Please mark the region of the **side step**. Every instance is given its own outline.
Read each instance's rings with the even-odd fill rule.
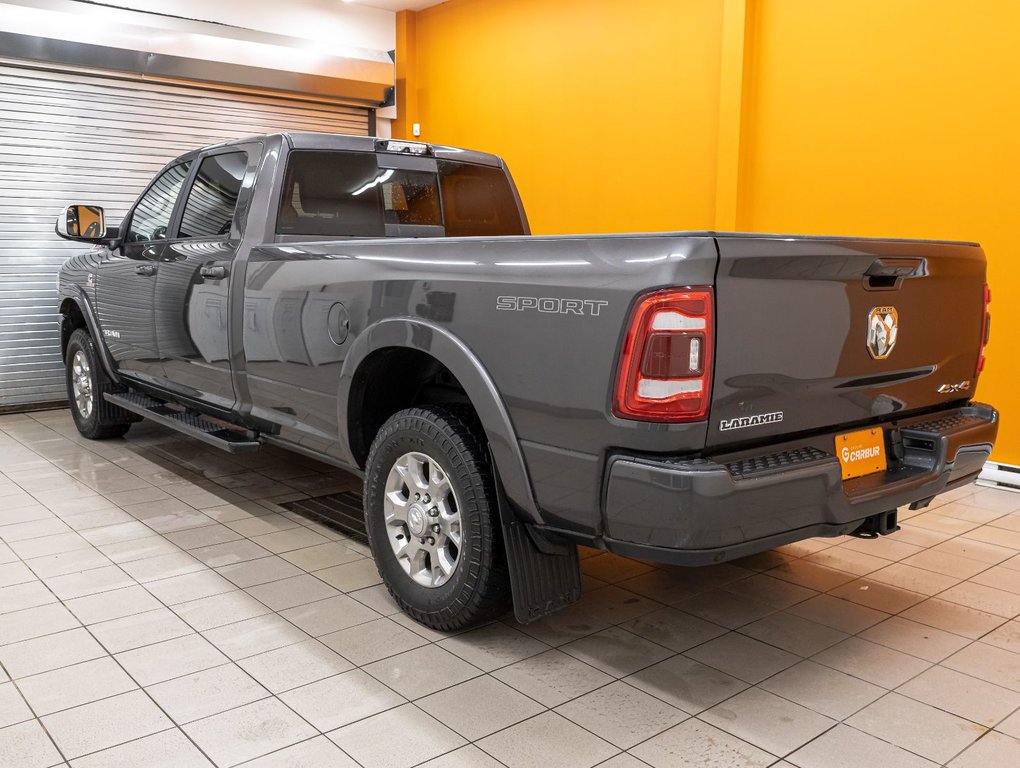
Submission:
[[[240,453],[256,451],[262,444],[248,433],[226,427],[200,416],[181,410],[175,410],[166,403],[139,392],[115,393],[106,392],[104,396],[107,402],[148,419],[169,427],[198,440],[231,453]]]

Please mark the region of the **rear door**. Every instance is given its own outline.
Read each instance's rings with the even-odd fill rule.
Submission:
[[[979,246],[926,242],[766,237],[719,237],[720,258],[716,289],[717,339],[715,372],[708,445],[720,446],[852,424],[969,398],[976,384],[976,369],[984,318],[985,257]]]
[[[235,399],[230,366],[228,288],[242,233],[247,206],[260,154],[260,145],[231,145],[202,155],[182,197],[184,201],[174,237],[163,250],[156,284],[155,321],[158,347],[167,388],[182,395],[229,410],[233,408]]]

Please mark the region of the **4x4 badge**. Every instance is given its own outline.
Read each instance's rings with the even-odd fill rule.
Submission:
[[[898,315],[896,310],[893,306],[874,307],[870,312],[868,319],[867,344],[868,351],[873,359],[885,359],[891,354],[896,342],[898,327]]]

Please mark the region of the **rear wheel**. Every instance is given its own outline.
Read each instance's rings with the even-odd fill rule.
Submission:
[[[382,426],[372,446],[366,469],[365,496],[366,528],[379,573],[395,601],[414,619],[434,629],[455,630],[493,618],[509,606],[509,585],[493,478],[479,426],[469,410],[441,405],[399,411]]]
[[[128,430],[133,419],[127,411],[107,403],[103,396],[105,392],[112,391],[112,383],[101,368],[94,342],[85,329],[79,328],[73,332],[68,342],[65,360],[65,369],[68,397],[74,422],[79,432],[89,439],[104,439],[123,436]]]

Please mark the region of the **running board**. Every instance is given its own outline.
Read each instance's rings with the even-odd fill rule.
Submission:
[[[166,403],[139,392],[115,393],[106,392],[104,396],[106,401],[123,409],[171,428],[186,435],[230,453],[242,453],[256,451],[261,447],[261,443],[249,433],[229,428],[200,416],[181,410],[175,410]]]

